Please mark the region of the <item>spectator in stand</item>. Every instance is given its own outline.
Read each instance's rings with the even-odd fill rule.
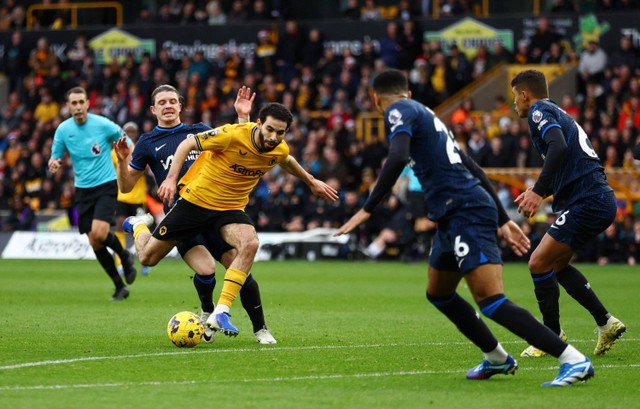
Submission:
[[[603,49],[599,47],[599,43],[595,40],[590,40],[585,50],[580,55],[580,61],[578,67],[578,93],[585,93],[586,85],[590,80],[599,84],[604,80],[604,71],[607,65],[608,59],[607,53]]]
[[[560,43],[554,41],[550,45],[549,50],[543,53],[540,59],[540,64],[566,64],[568,59],[568,55],[564,54],[563,49]]]
[[[348,0],[347,2],[347,6],[343,12],[343,15],[346,19],[351,20],[360,20],[361,16],[360,7],[358,3],[358,0]]]
[[[285,23],[284,33],[280,37],[277,44],[276,61],[278,68],[278,73],[280,80],[286,84],[290,82],[293,77],[297,75],[297,64],[300,60],[304,38],[296,20],[287,20]]]
[[[250,21],[267,21],[271,19],[271,14],[267,7],[267,6],[264,0],[253,0],[252,8],[248,15],[247,20]]]
[[[207,21],[207,25],[225,25],[227,21],[227,17],[223,10],[219,0],[209,0],[206,6],[206,12],[208,16]]]
[[[52,65],[58,64],[58,60],[46,37],[40,37],[37,41],[36,49],[33,50],[29,56],[28,65],[33,71],[36,78],[36,82],[41,82],[44,78],[49,76]]]
[[[380,9],[376,4],[375,0],[365,0],[364,5],[360,11],[360,20],[365,21],[380,21],[384,19],[383,15]]]
[[[25,71],[24,68],[28,61],[30,52],[24,42],[22,32],[18,30],[12,32],[9,43],[5,45],[5,49],[3,57],[3,67],[0,71],[4,71],[7,75],[9,83],[9,92],[18,91],[22,90],[22,81],[25,75]]]
[[[450,92],[454,93],[468,84],[471,80],[471,71],[472,67],[470,62],[466,56],[466,54],[460,51],[456,43],[453,43],[450,47],[450,55],[448,59],[448,64],[453,72],[455,80],[451,86]]]
[[[638,52],[633,46],[632,40],[630,36],[624,35],[620,37],[619,45],[611,54],[608,60],[607,67],[611,70],[613,75],[620,75],[621,67],[626,66],[633,72],[638,68]]]
[[[491,66],[491,62],[489,53],[487,48],[485,44],[480,44],[477,49],[476,53],[471,62],[471,77],[475,80],[484,74]]]
[[[60,107],[57,101],[54,100],[49,90],[45,88],[41,88],[40,92],[41,98],[40,103],[37,105],[33,115],[34,119],[42,123],[48,124],[54,120],[58,115],[60,111]]]
[[[255,55],[255,68],[257,72],[263,75],[276,75],[277,71],[276,62],[276,57],[277,47],[272,40],[271,34],[268,30],[264,29],[258,32],[258,43],[254,51]]]
[[[29,198],[18,195],[14,195],[11,205],[12,207],[12,211],[2,227],[2,231],[6,232],[17,231],[36,231],[36,217],[35,213],[29,204]]]
[[[414,19],[401,20],[399,40],[400,49],[398,59],[398,67],[401,69],[410,69],[417,57],[421,54],[423,41],[422,32]]]
[[[248,18],[249,13],[246,9],[245,3],[241,0],[233,0],[231,6],[231,10],[227,14],[227,23],[239,23],[246,22]]]
[[[525,39],[518,40],[517,48],[516,52],[514,56],[514,62],[517,64],[526,64],[530,62],[529,57],[529,41]]]
[[[398,28],[398,23],[394,21],[387,22],[385,35],[379,39],[380,57],[386,66],[386,67],[395,68],[398,66],[398,54],[401,50],[399,29]]]
[[[529,41],[529,47],[528,49],[529,53],[528,58],[530,62],[539,62],[543,54],[550,50],[552,42],[560,43],[561,37],[550,25],[549,20],[545,17],[541,17],[538,21],[538,26],[534,34]]]
[[[496,40],[493,45],[493,49],[490,53],[490,57],[489,58],[490,62],[490,66],[495,66],[501,63],[511,64],[514,60],[514,56],[504,45],[502,41]]]

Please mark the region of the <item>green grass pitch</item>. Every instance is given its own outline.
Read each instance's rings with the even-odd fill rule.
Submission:
[[[597,370],[594,380],[567,388],[542,388],[538,385],[556,376],[558,364],[554,358],[531,359],[517,357],[520,367],[515,376],[496,376],[487,381],[466,381],[465,373],[483,357],[425,298],[426,263],[294,261],[256,263],[252,271],[260,284],[268,324],[279,344],[265,347],[255,343],[248,318],[238,299],[232,311],[233,321],[242,333],[236,338],[217,337],[214,344],[201,344],[192,350],[174,347],[166,336],[166,324],[173,314],[182,310],[200,311],[188,270],[180,260],[165,260],[131,286],[131,298],[121,303],[108,302],[113,288],[96,261],[0,260],[0,408],[289,408],[296,409],[339,408],[543,408],[640,408],[640,351],[638,297],[640,274],[637,267],[579,265],[608,309],[627,324],[628,332],[606,356],[592,356],[596,338],[593,318],[563,291],[561,297],[562,323],[571,343],[591,357]],[[538,315],[530,277],[525,264],[508,264],[503,277],[508,297]],[[509,352],[516,356],[528,345],[490,320],[485,320]],[[468,290],[461,285],[459,293],[469,299]],[[222,286],[219,272],[216,296]]]

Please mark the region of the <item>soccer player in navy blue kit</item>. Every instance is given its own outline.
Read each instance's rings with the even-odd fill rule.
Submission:
[[[89,113],[89,101],[86,91],[80,87],[74,87],[67,92],[67,106],[72,116],[61,123],[55,131],[52,147],[52,155],[48,163],[50,173],[56,173],[61,166],[64,152],[68,151],[71,158],[74,174],[76,191],[74,203],[79,213],[79,232],[88,236],[89,241],[98,261],[114,283],[115,291],[110,300],[119,301],[129,297],[129,290],[118,273],[114,260],[107,248],[111,248],[121,259],[127,284],[133,283],[137,274],[132,256],[120,243],[114,234],[110,232],[110,225],[114,223],[118,189],[115,170],[111,158],[112,143],[122,139],[125,146],[128,142],[121,127],[104,117]]]
[[[481,169],[460,150],[452,133],[438,117],[427,107],[411,99],[407,78],[401,71],[391,69],[381,72],[373,81],[373,96],[376,107],[384,116],[386,132],[390,143],[389,154],[374,188],[363,208],[333,234],[337,235],[347,233],[368,219],[372,211],[392,188],[406,164],[411,165],[422,186],[428,211],[428,218],[438,224],[429,260],[427,299],[451,321],[470,340],[483,351],[485,358],[467,373],[467,379],[483,380],[497,374],[514,374],[518,366],[514,358],[507,353],[475,311],[472,305],[457,294],[456,290],[460,281],[464,278],[475,301],[483,314],[530,343],[548,351],[561,361],[558,377],[542,386],[566,386],[592,377],[595,371],[589,359],[534,318],[529,312],[513,303],[505,296],[502,281],[502,262],[496,238],[498,229],[514,251],[520,255],[528,251],[530,244],[528,239],[515,223],[509,219],[489,180]]]
[[[605,230],[614,221],[617,209],[614,192],[607,182],[603,167],[585,132],[575,120],[548,98],[548,87],[544,74],[536,70],[525,70],[516,75],[511,82],[515,108],[521,118],[528,118],[533,144],[544,159],[544,165],[536,183],[516,198],[519,212],[528,217],[535,216],[543,199],[549,195],[553,195],[552,210],[561,214],[551,225],[530,258],[529,267],[534,283],[535,293],[545,325],[566,339],[560,325],[559,312],[559,284],[592,315],[598,325],[598,338],[594,354],[601,355],[607,352],[626,330],[625,325],[607,311],[594,292],[585,276],[569,263],[577,250],[588,241]],[[530,346],[522,352],[522,356],[537,357],[546,355],[546,350]]]
[[[125,192],[131,190],[148,165],[155,177],[157,185],[161,185],[166,178],[178,145],[187,138],[198,133],[212,129],[203,123],[187,124],[181,122],[180,117],[182,98],[175,87],[166,84],[158,87],[153,91],[151,111],[157,118],[158,124],[152,131],[141,136],[133,151],[132,155],[125,141],[121,140],[115,146],[119,158],[117,172],[120,189]],[[206,235],[199,235],[190,241],[178,243],[177,248],[183,259],[195,273],[193,281],[201,303],[201,317],[205,323],[214,308],[213,293],[216,283],[215,274],[215,260],[220,261],[225,267],[229,266],[235,257],[236,251],[219,237],[217,231]],[[252,322],[257,342],[264,344],[275,344],[276,340],[266,326],[258,283],[250,274],[240,292],[241,301]],[[241,87],[234,105],[241,121],[248,122],[249,116],[255,95],[247,87]],[[178,180],[185,174],[199,155],[201,151],[191,151],[181,170]],[[131,218],[143,222],[149,226],[153,223],[153,218],[149,215]],[[214,333],[206,326],[205,341],[209,342],[213,340]],[[165,213],[169,211],[169,206],[165,205]]]

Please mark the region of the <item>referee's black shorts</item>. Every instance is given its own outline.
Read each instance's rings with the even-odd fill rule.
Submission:
[[[79,217],[79,232],[82,234],[91,232],[92,221],[96,219],[105,221],[112,225],[115,221],[115,211],[117,199],[118,189],[116,180],[90,188],[76,188],[75,204]]]

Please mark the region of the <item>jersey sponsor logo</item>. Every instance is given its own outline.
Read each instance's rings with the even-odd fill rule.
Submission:
[[[164,147],[167,143],[163,144],[157,147],[155,147],[155,151],[157,152]]]
[[[199,135],[202,140],[206,140],[208,137],[212,137],[220,133],[220,130],[218,129],[213,129],[215,130],[211,130],[204,132],[200,133]],[[188,135],[188,137],[191,136],[193,135]]]
[[[254,176],[259,178],[265,174],[266,172],[259,169],[255,170],[249,169],[242,165],[234,164],[228,167],[233,170],[235,172],[244,176]]]
[[[399,110],[395,109],[393,109],[389,112],[388,119],[388,120],[391,126],[390,129],[391,132],[394,132],[397,127],[401,125],[403,125],[402,116],[402,115]]]
[[[537,127],[539,132],[548,122],[549,121],[545,119],[541,121]]]
[[[532,114],[532,118],[533,122],[538,123],[542,120],[543,115],[541,111],[537,110],[535,110]]]
[[[100,155],[101,151],[99,144],[93,144],[91,148],[91,150],[92,154],[96,156]]]
[[[175,155],[171,155],[166,158],[166,160],[160,159],[159,160],[164,170],[168,170],[173,162],[174,156]],[[200,151],[191,151],[188,155],[185,162],[194,161],[199,157],[200,153]]]

